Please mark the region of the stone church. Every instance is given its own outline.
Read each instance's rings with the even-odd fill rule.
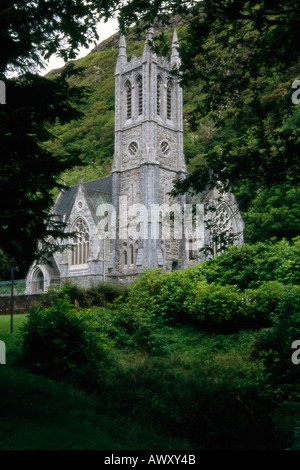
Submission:
[[[217,190],[212,190],[205,195],[205,202],[214,205],[216,210],[204,214],[203,201],[198,204],[196,196],[179,196],[171,199],[170,193],[175,180],[186,178],[187,172],[183,150],[183,113],[182,90],[176,77],[172,72],[180,63],[176,30],[173,36],[170,60],[157,56],[151,49],[153,32],[150,28],[146,35],[143,55],[138,58],[134,56],[128,62],[125,37],[121,36],[115,72],[115,145],[113,162],[110,176],[87,182],[82,181],[59,194],[52,210],[52,215],[67,224],[67,230],[77,234],[70,247],[51,256],[49,264],[32,265],[27,276],[27,293],[36,293],[47,290],[50,285],[59,285],[65,281],[77,282],[85,286],[101,281],[129,282],[144,270],[158,268],[167,271],[185,268],[205,260],[203,246],[211,246],[212,257],[218,250],[216,233],[225,230],[234,236],[234,243],[243,243],[243,222],[233,194],[229,193],[221,199]],[[205,224],[208,219],[214,223]],[[197,207],[196,213],[191,209]]]

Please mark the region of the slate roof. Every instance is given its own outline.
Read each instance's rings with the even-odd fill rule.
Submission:
[[[112,180],[111,176],[110,176],[83,183],[82,184],[83,190],[87,199],[87,201],[94,217],[97,218],[96,213],[99,205],[105,203],[111,203],[112,189]],[[65,221],[67,221],[73,206],[80,184],[72,186],[59,194],[53,209],[53,213]]]
[[[113,177],[109,176],[107,177],[101,178],[91,181],[84,183],[83,184],[86,190],[97,191],[98,191],[112,195],[112,178]]]

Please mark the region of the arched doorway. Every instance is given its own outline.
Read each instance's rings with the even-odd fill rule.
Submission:
[[[32,281],[33,282],[32,289],[32,293],[35,294],[41,293],[44,292],[44,277],[43,272],[39,269],[38,268],[34,275]]]

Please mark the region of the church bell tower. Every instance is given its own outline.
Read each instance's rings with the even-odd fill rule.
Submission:
[[[181,251],[180,240],[163,240],[160,233],[154,237],[150,221],[152,207],[164,204],[171,204],[168,194],[173,186],[173,181],[186,176],[186,168],[183,151],[183,124],[182,91],[177,78],[172,71],[180,65],[177,34],[174,30],[170,60],[158,57],[152,50],[153,29],[147,31],[143,54],[139,58],[132,56],[128,62],[125,37],[121,35],[115,74],[115,150],[112,168],[112,182],[113,204],[117,214],[116,235],[109,265],[109,270],[112,276],[123,277],[131,277],[144,270],[159,267],[169,272],[177,261],[178,268],[183,267],[183,260],[177,259]],[[123,209],[120,204],[127,206],[129,217],[124,219],[130,225],[131,208],[140,205],[145,208],[147,214],[138,214],[143,220],[143,228],[137,223],[136,231],[126,231],[121,225],[119,216]]]

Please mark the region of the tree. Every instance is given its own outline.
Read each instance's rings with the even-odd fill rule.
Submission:
[[[80,46],[87,46],[97,38],[97,24],[101,18],[108,19],[113,13],[119,2],[112,0],[86,0],[82,2],[75,0],[1,0],[0,21],[1,25],[0,34],[1,47],[0,74],[4,74],[11,70],[16,70],[21,72],[34,71],[40,66],[53,54],[60,56],[66,60],[74,59]]]
[[[53,241],[58,235],[63,237],[63,224],[52,217],[49,212],[53,202],[52,190],[56,187],[64,187],[58,180],[59,175],[65,170],[78,163],[78,159],[72,155],[56,158],[44,149],[42,143],[51,137],[46,126],[57,119],[63,122],[78,118],[80,114],[75,107],[76,102],[82,98],[82,90],[77,88],[69,88],[66,79],[69,73],[66,68],[63,74],[53,81],[27,73],[19,79],[7,81],[7,91],[8,97],[7,104],[0,108],[1,117],[0,126],[1,165],[0,182],[0,195],[1,247],[9,257],[14,258],[20,267],[20,271],[30,263],[35,255],[40,257],[54,249],[60,246]],[[44,240],[43,245],[38,245],[38,240]]]
[[[146,28],[156,16],[164,22],[176,13],[189,15],[190,21],[187,34],[180,46],[182,62],[180,74],[183,85],[197,87],[198,91],[194,114],[189,124],[197,131],[206,119],[214,123],[215,131],[201,156],[201,164],[185,182],[177,184],[178,191],[184,192],[190,187],[200,191],[221,181],[225,190],[244,179],[255,181],[259,187],[268,187],[280,183],[299,184],[299,132],[300,110],[292,102],[292,83],[300,76],[300,64],[296,48],[300,23],[299,16],[300,6],[291,0],[259,0],[253,1],[231,0],[209,0],[180,2],[176,0],[165,2],[158,0],[153,4],[134,0],[128,2],[121,10],[121,25],[125,28],[134,23],[144,21]]]
[[[59,178],[62,172],[82,163],[77,157],[66,153],[55,156],[43,148],[43,142],[51,138],[50,125],[57,120],[63,123],[81,117],[77,107],[84,95],[84,91],[78,87],[68,85],[67,77],[75,71],[71,64],[54,80],[39,76],[36,71],[54,53],[68,60],[74,58],[79,46],[86,46],[93,40],[97,39],[96,27],[100,18],[108,18],[118,2],[90,0],[79,2],[75,0],[34,0],[30,1],[16,0],[2,0],[0,10],[0,39],[1,43],[0,78],[6,84],[6,104],[0,106],[0,134],[1,162],[0,185],[0,249],[20,267],[20,274],[23,275],[35,256],[43,257],[47,253],[60,248],[57,237],[64,237],[64,224],[49,215],[53,202],[53,189],[64,186]],[[18,78],[11,78],[11,72],[18,72]]]
[[[245,216],[246,231],[245,236],[246,241],[253,243],[260,242],[268,239],[275,238],[279,240],[283,238],[291,240],[300,234],[300,217],[299,190],[288,185],[280,185],[269,189],[259,189],[255,197],[251,203]]]

